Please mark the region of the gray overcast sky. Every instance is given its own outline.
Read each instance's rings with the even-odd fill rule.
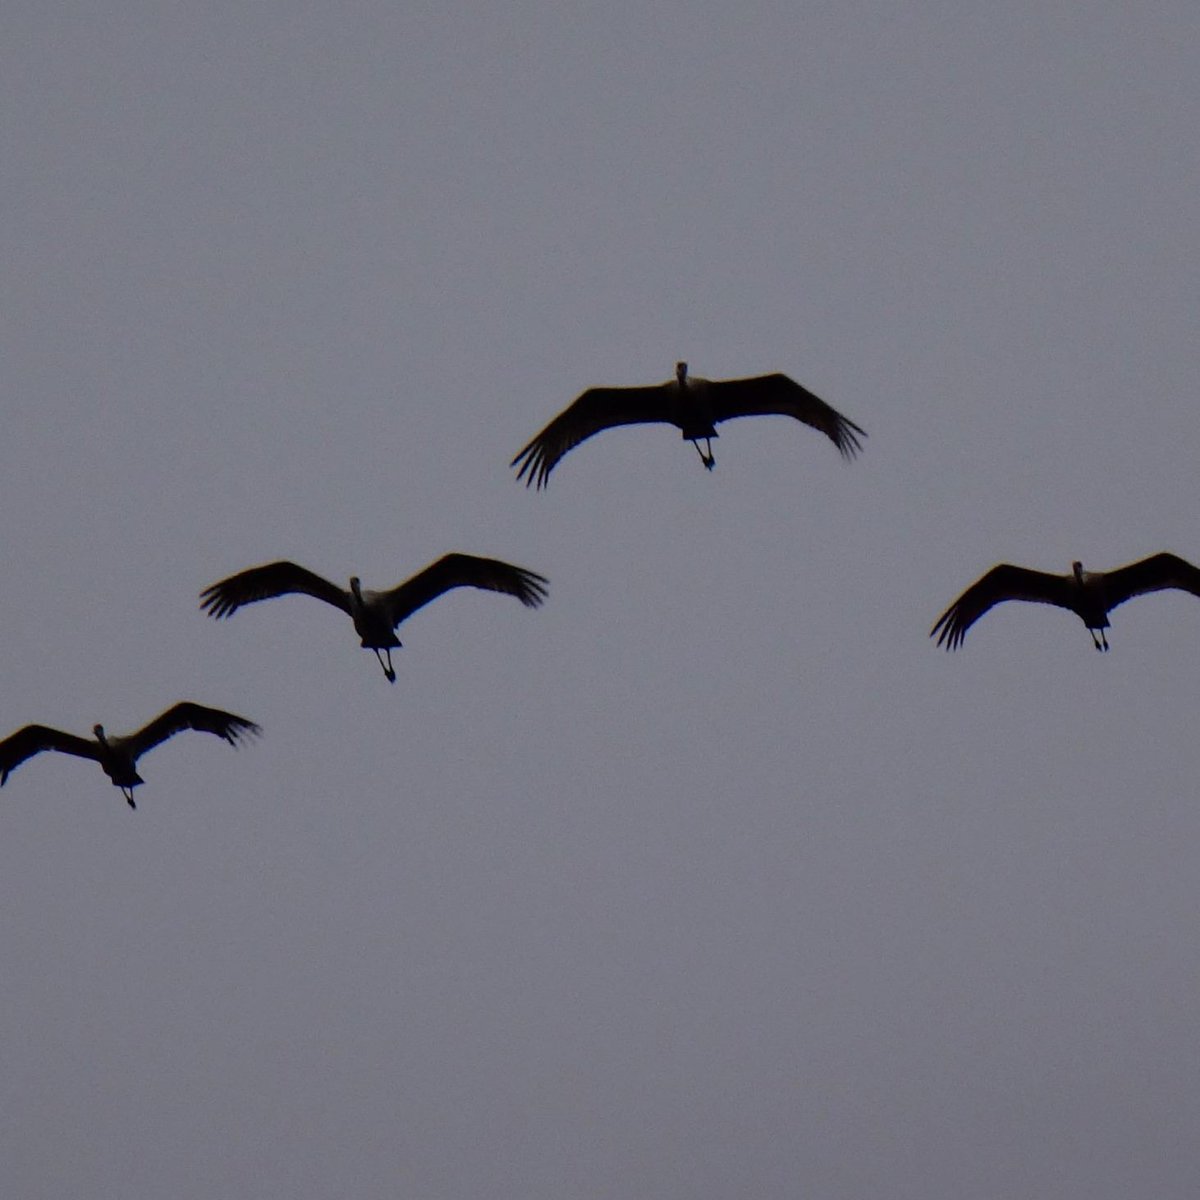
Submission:
[[[208,737],[179,738],[148,756],[136,815],[91,764],[46,755],[10,778],[0,808],[0,1188],[7,1197],[568,1198],[1186,1198],[1199,1192],[1200,606],[1188,595],[1153,596],[1117,610],[1106,657],[1071,614],[1010,604],[987,617],[952,658],[926,637],[937,613],[993,562],[1105,569],[1165,548],[1200,562],[1197,271],[1200,16],[1194,2],[659,4],[10,3],[0,37],[2,281],[3,726],[130,729],[184,697],[246,713],[266,736],[238,754]],[[821,436],[780,418],[725,425],[711,476],[672,429],[615,430],[570,454],[541,495],[513,482],[511,455],[585,386],[665,380],[679,357],[710,378],[786,370],[869,431],[865,454],[848,467]],[[449,549],[499,556],[550,576],[547,607],[459,591],[409,621],[392,688],[342,617],[309,600],[282,599],[216,624],[197,612],[198,590],[241,567],[288,556],[337,580],[390,586]]]

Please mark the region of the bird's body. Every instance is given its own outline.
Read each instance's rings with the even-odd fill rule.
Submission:
[[[517,454],[511,464],[528,486],[544,487],[554,466],[570,450],[601,430],[630,424],[661,423],[677,426],[685,440],[693,442],[706,468],[711,470],[715,463],[710,441],[718,436],[715,424],[735,417],[767,414],[788,415],[826,434],[845,458],[852,458],[861,448],[858,438],[866,433],[800,384],[780,373],[717,382],[688,376],[686,362],[678,362],[674,379],[661,384],[639,387],[601,387],[586,390]],[[706,441],[705,449],[700,448],[699,439]]]
[[[118,738],[110,740],[105,734],[102,726],[98,724],[93,729],[99,748],[99,764],[112,783],[123,791],[129,804],[133,807],[132,788],[145,783],[136,770],[136,758],[126,743],[128,739]]]
[[[1200,597],[1200,569],[1171,553],[1161,553],[1108,572],[1088,572],[1076,561],[1069,575],[1050,574],[1008,564],[998,564],[967,589],[936,622],[930,635],[949,651],[961,645],[969,627],[995,605],[1009,599],[1056,605],[1077,614],[1091,633],[1097,651],[1110,649],[1105,631],[1110,627],[1109,611],[1135,596],[1168,589],[1180,589]]]
[[[376,591],[363,592],[358,577],[351,577],[350,582],[350,613],[356,631],[360,637],[362,647],[377,651],[399,648],[402,644],[396,634],[384,593]],[[392,683],[395,679],[389,655],[385,672]]]
[[[140,730],[128,735],[114,737],[107,734],[101,724],[94,725],[92,740],[42,725],[28,725],[0,742],[0,787],[16,767],[39,752],[53,750],[96,761],[114,785],[120,788],[129,806],[136,809],[132,789],[145,782],[136,771],[136,761],[147,751],[179,732],[189,729],[211,733],[236,746],[240,738],[259,733],[261,729],[255,723],[234,714],[188,702],[182,702],[169,709]]]
[[[464,585],[514,595],[529,608],[539,606],[545,598],[547,581],[542,576],[500,560],[455,553],[443,556],[406,582],[385,591],[363,591],[358,576],[352,577],[346,590],[294,563],[282,561],[251,568],[211,585],[201,593],[201,607],[215,618],[227,617],[246,604],[287,594],[308,594],[348,613],[364,647],[374,651],[389,682],[396,682],[390,651],[402,645],[395,632],[397,626],[415,611],[448,590]]]

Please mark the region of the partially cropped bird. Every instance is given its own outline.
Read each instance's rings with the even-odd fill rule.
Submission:
[[[734,417],[773,414],[792,417],[826,434],[845,458],[850,459],[862,448],[858,438],[867,436],[863,430],[792,379],[781,373],[715,382],[687,375],[687,362],[677,362],[675,379],[656,385],[632,387],[604,387],[587,389],[518,453],[509,466],[518,467],[517,479],[525,478],[527,486],[545,487],[553,467],[570,450],[603,429],[638,423],[663,423],[678,426],[685,440],[691,440],[707,470],[715,465],[710,441],[718,436],[714,425]],[[706,442],[704,450],[698,445],[701,438]]]
[[[201,608],[216,618],[228,617],[245,604],[298,592],[318,598],[350,615],[363,647],[373,649],[389,683],[396,680],[390,651],[402,645],[393,630],[418,609],[452,588],[467,586],[513,595],[528,607],[539,607],[547,593],[547,579],[530,571],[499,560],[458,553],[447,554],[405,582],[387,591],[364,591],[357,576],[350,578],[348,591],[294,563],[282,561],[251,568],[209,586],[201,594]]]
[[[261,733],[259,725],[241,716],[190,702],[179,702],[137,732],[124,736],[110,737],[99,723],[93,727],[94,741],[42,725],[28,725],[0,742],[0,787],[19,765],[39,752],[53,750],[96,761],[115,786],[119,787],[131,809],[136,809],[132,790],[145,781],[136,772],[136,762],[143,754],[179,732],[190,729],[214,734],[236,747],[240,739]]]
[[[1085,572],[1080,562],[1074,562],[1068,575],[1054,575],[1008,564],[998,564],[968,588],[937,621],[929,634],[949,651],[961,645],[970,626],[997,603],[1011,599],[1057,605],[1077,614],[1088,628],[1097,650],[1107,651],[1109,646],[1105,631],[1109,626],[1108,612],[1135,596],[1167,589],[1179,589],[1200,597],[1200,569],[1173,554],[1164,552],[1108,572]]]

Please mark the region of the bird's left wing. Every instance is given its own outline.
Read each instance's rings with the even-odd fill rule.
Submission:
[[[545,487],[552,469],[567,452],[603,429],[638,423],[667,422],[671,420],[669,398],[671,383],[637,387],[599,387],[585,390],[570,406],[557,416],[514,457],[509,466],[518,467],[517,479],[526,479],[526,486]]]
[[[393,628],[418,609],[445,592],[457,587],[472,587],[513,595],[528,607],[538,607],[547,595],[547,580],[538,574],[500,560],[459,553],[450,553],[431,564],[409,580],[382,594],[386,601]]]
[[[1136,596],[1161,590],[1176,588],[1200,597],[1200,569],[1174,554],[1163,552],[1107,573],[1104,580],[1104,595],[1112,608]]]
[[[135,758],[178,733],[188,729],[215,734],[236,747],[241,738],[257,735],[262,731],[257,724],[241,716],[190,702],[179,702],[157,717],[140,730],[121,739]]]
[[[350,605],[347,595],[342,589],[310,570],[288,561],[280,561],[247,569],[207,587],[201,593],[201,608],[215,618],[227,618],[244,605],[287,594],[307,594],[349,613]]]
[[[53,750],[92,760],[99,760],[99,748],[96,742],[46,726],[34,724],[22,728],[0,742],[0,787],[11,772],[28,759],[42,751]]]
[[[714,423],[741,416],[776,414],[790,416],[825,434],[845,458],[852,459],[861,449],[859,438],[867,436],[863,430],[814,394],[781,372],[756,377],[708,382],[708,398]]]
[[[1069,607],[1070,584],[1063,577],[1009,564],[999,564],[991,569],[972,585],[938,618],[930,632],[931,637],[936,636],[938,645],[952,651],[961,645],[970,626],[998,603],[1009,600],[1021,600]]]

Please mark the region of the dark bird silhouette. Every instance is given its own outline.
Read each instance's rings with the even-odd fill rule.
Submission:
[[[601,430],[629,424],[660,423],[675,425],[696,448],[707,470],[715,465],[710,441],[718,436],[715,424],[735,417],[772,414],[790,416],[826,434],[845,458],[850,460],[862,448],[858,438],[866,432],[800,385],[782,373],[716,382],[688,376],[686,362],[678,362],[674,380],[652,386],[591,388],[585,391],[518,453],[509,466],[520,467],[516,476],[539,489],[545,486],[555,465],[567,452]],[[705,449],[698,444],[703,437]]]
[[[1080,562],[1074,562],[1068,575],[1056,575],[1000,563],[969,587],[936,622],[930,634],[949,651],[961,645],[970,626],[997,604],[1011,599],[1056,605],[1078,614],[1088,629],[1097,650],[1106,651],[1110,648],[1104,631],[1109,627],[1108,612],[1135,596],[1167,589],[1179,589],[1200,597],[1200,569],[1171,553],[1161,553],[1108,572],[1085,572]]]
[[[42,725],[27,725],[0,742],[0,787],[11,772],[29,758],[43,751],[53,750],[96,761],[115,786],[119,787],[131,809],[136,809],[132,790],[145,781],[136,772],[136,762],[143,754],[178,733],[190,729],[214,734],[236,747],[240,739],[261,733],[258,725],[238,715],[188,702],[179,702],[137,732],[124,736],[110,737],[99,723],[93,727],[94,741]]]
[[[350,615],[363,647],[373,650],[389,682],[396,682],[390,651],[402,645],[393,630],[416,610],[453,588],[466,586],[514,595],[527,607],[539,607],[547,593],[547,579],[530,571],[499,560],[451,552],[405,582],[387,591],[363,591],[358,576],[350,578],[348,591],[291,562],[282,561],[251,568],[205,588],[201,595],[201,608],[217,619],[229,617],[243,605],[291,593],[302,593],[318,598]]]

